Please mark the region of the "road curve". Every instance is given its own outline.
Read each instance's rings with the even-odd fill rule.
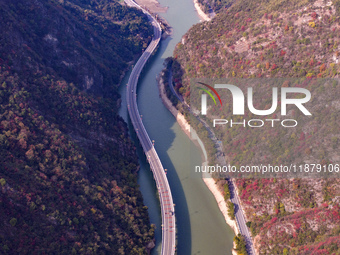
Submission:
[[[143,124],[138,108],[137,103],[136,95],[138,79],[143,68],[149,58],[159,43],[161,38],[161,27],[155,18],[147,11],[142,8],[132,0],[125,0],[125,3],[130,6],[140,9],[147,15],[154,28],[154,36],[149,45],[135,65],[131,73],[128,81],[126,97],[130,118],[147,158],[154,176],[156,183],[159,195],[161,209],[162,223],[162,238],[161,255],[171,255],[175,254],[176,244],[176,236],[175,213],[173,200],[171,190],[166,176],[166,172],[163,166]]]

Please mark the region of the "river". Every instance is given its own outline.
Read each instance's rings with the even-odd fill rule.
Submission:
[[[149,134],[151,140],[155,140],[155,146],[164,167],[168,170],[167,174],[175,203],[177,230],[177,254],[182,255],[197,254],[206,255],[204,254],[214,255],[231,254],[232,242],[234,234],[230,227],[226,224],[223,216],[218,207],[215,199],[202,180],[191,173],[194,165],[202,165],[201,152],[182,130],[171,113],[165,108],[159,96],[156,77],[161,72],[165,58],[171,56],[176,45],[192,25],[199,22],[199,17],[194,7],[193,0],[159,0],[160,5],[169,7],[166,13],[159,14],[166,19],[173,28],[173,34],[166,39],[161,41],[158,51],[145,67],[138,84],[138,105],[146,129]],[[152,250],[153,255],[160,254],[161,246],[161,220],[160,209],[156,186],[148,164],[146,163],[144,154],[141,148],[137,145],[141,168],[139,172],[138,180],[145,204],[148,208],[151,223],[156,224],[156,247]],[[130,130],[134,129],[129,121],[126,102],[126,86],[130,72],[125,77],[120,88],[122,103],[119,113],[128,123]],[[138,144],[135,133],[131,132],[132,139]]]

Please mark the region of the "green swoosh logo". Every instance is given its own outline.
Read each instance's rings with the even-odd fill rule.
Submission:
[[[198,89],[202,90],[208,94],[213,100],[215,104],[216,105],[217,105],[216,101],[214,97],[211,93],[211,92],[203,88],[198,87]]]

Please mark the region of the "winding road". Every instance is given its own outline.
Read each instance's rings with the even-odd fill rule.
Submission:
[[[143,124],[142,119],[137,106],[137,85],[140,74],[144,66],[151,55],[157,47],[160,41],[162,32],[160,25],[154,17],[147,11],[142,8],[132,0],[125,0],[125,3],[130,6],[142,10],[148,17],[154,29],[154,35],[152,40],[147,48],[134,66],[128,81],[126,96],[129,114],[133,125],[143,149],[149,163],[155,179],[159,195],[161,209],[162,223],[162,238],[161,255],[171,255],[175,254],[176,246],[176,233],[175,210],[171,190],[166,176],[166,172],[162,165],[157,153]]]

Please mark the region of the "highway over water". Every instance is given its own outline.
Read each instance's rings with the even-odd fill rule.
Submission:
[[[148,12],[131,0],[125,0],[125,3],[131,6],[142,10],[148,17],[154,28],[154,37],[147,48],[137,62],[134,67],[129,78],[126,95],[128,110],[132,123],[145,153],[156,182],[159,195],[161,209],[162,223],[162,238],[161,255],[171,255],[175,254],[176,244],[176,228],[174,204],[171,191],[165,171],[156,151],[142,122],[142,119],[139,112],[137,102],[137,87],[138,79],[144,66],[151,55],[157,47],[160,41],[162,32],[159,24],[155,18],[151,16]]]

